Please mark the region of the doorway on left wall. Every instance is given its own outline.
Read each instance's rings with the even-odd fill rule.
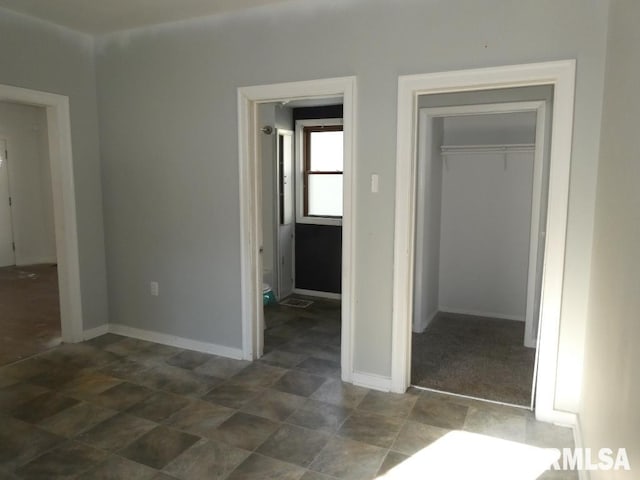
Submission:
[[[341,261],[342,169],[343,156],[342,127],[342,97],[317,99],[291,99],[260,104],[258,110],[262,197],[262,256],[264,288],[271,290],[264,295],[264,323],[263,362],[278,366],[294,367],[312,374],[340,376],[341,306],[340,295]],[[321,137],[326,133],[330,135],[339,134],[339,142]]]
[[[51,173],[46,108],[11,102],[0,102],[0,333],[0,365],[9,364],[53,347],[61,343],[61,323]]]

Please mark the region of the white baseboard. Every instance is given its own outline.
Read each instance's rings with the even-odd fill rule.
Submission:
[[[211,343],[199,341],[158,332],[140,329],[120,324],[109,323],[108,331],[112,333],[166,345],[212,354],[235,359],[243,359],[243,353],[241,349],[232,348]]]
[[[110,329],[108,324],[106,324],[90,329],[84,330],[83,335],[83,339],[84,341],[92,339],[96,337],[101,336],[107,333],[109,333]]]
[[[392,383],[391,378],[374,374],[359,372],[353,372],[352,377],[352,383],[358,386],[365,387],[371,389],[386,392],[391,392]]]
[[[485,312],[481,311],[460,309],[452,308],[444,306],[439,306],[438,311],[442,313],[469,315],[475,316],[518,321],[525,322],[525,317],[520,315],[509,315],[492,312]]]
[[[469,395],[459,394],[431,388],[416,385],[412,385],[411,388],[423,391],[433,392],[439,394],[455,397],[474,400],[480,402],[509,407],[517,409],[525,410],[530,411],[529,406],[518,405],[499,401],[486,399]]]
[[[575,428],[577,422],[575,413],[565,412],[566,411],[552,410],[547,412],[543,412],[536,408],[535,412],[536,420],[544,422],[551,423],[561,426]]]
[[[424,324],[424,327],[420,326],[421,328],[422,329],[416,330],[414,325],[412,325],[412,329],[413,333],[423,333],[426,329],[431,323],[439,312],[438,308],[437,310],[436,308],[430,315],[428,315]]]
[[[45,264],[56,264],[57,262],[56,257],[44,257],[22,258],[16,257],[16,266],[25,266]]]
[[[294,288],[293,293],[301,295],[331,299],[336,300],[341,300],[341,294],[337,293],[308,290],[304,289]]]
[[[584,441],[580,418],[577,413],[575,416],[575,423],[573,427],[574,444],[578,451],[584,451],[585,446]],[[590,480],[590,472],[586,469],[579,469],[578,472],[579,476],[579,480]]]

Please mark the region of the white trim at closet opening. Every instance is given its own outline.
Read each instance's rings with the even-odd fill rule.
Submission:
[[[548,206],[538,341],[535,405],[536,419],[563,424],[575,424],[575,415],[555,409],[555,387],[558,363],[558,351],[566,237],[576,63],[574,59],[548,62],[402,76],[398,83],[398,105],[394,258],[392,339],[392,391],[405,392],[410,383],[411,343],[415,241],[415,228],[418,116],[418,96],[428,94],[449,93],[542,85],[550,85],[554,89],[550,154]]]
[[[537,345],[536,298],[536,279],[541,268],[539,243],[545,232],[540,232],[541,201],[543,186],[545,127],[545,101],[530,101],[448,107],[424,107],[419,109],[416,193],[416,222],[413,319],[413,332],[423,332],[439,312],[498,318],[525,322],[523,345],[534,349]],[[448,197],[444,191],[445,179],[453,174],[450,167],[451,161],[458,169],[465,166],[475,170],[482,167],[468,163],[482,161],[487,160],[486,167],[497,167],[505,173],[497,179],[498,185],[502,182],[517,181],[522,189],[531,188],[531,194],[522,196],[520,189],[508,189],[520,200],[504,207],[519,214],[514,217],[494,219],[503,227],[494,232],[484,230],[488,236],[504,234],[504,220],[511,224],[509,231],[518,225],[518,255],[504,258],[503,265],[511,269],[508,282],[505,277],[490,289],[495,294],[487,300],[483,298],[490,293],[482,287],[483,295],[478,294],[476,281],[470,280],[478,271],[467,272],[465,261],[458,269],[458,277],[464,277],[466,288],[455,281],[456,288],[442,289],[443,276],[441,250],[443,244],[450,251],[455,238],[444,239],[443,224],[448,224],[440,214],[446,208],[441,202]],[[519,114],[534,113],[535,119],[530,127],[535,143],[513,144],[440,144],[439,139],[434,137],[434,122],[440,121],[441,133],[443,120],[454,117],[472,117],[476,120],[485,115]],[[460,297],[460,295],[474,297],[466,307],[460,308],[457,302],[447,303],[447,297]],[[472,269],[480,268],[476,249],[456,253],[456,263],[467,253],[475,257]],[[532,378],[532,393],[529,405],[533,407],[536,378]],[[488,305],[502,305],[500,312],[486,310]],[[493,254],[486,252],[489,257],[504,256],[494,249]],[[526,271],[516,266],[521,264],[526,255]],[[435,182],[441,185],[436,192],[430,192]],[[432,162],[443,162],[437,170]],[[461,238],[460,242],[467,244],[470,238]],[[438,178],[432,178],[435,171],[441,172]],[[433,194],[438,194],[439,201],[433,201]],[[455,229],[466,228],[466,225],[458,225]],[[492,270],[486,264],[484,269]]]
[[[452,309],[445,305],[435,305],[436,310],[431,309],[425,310],[425,300],[423,296],[414,296],[413,327],[414,331],[423,331],[438,311],[485,316],[525,321],[525,334],[523,342],[526,347],[535,348],[537,343],[537,323],[534,314],[538,313],[535,307],[536,279],[537,268],[541,268],[538,257],[538,245],[545,232],[540,230],[541,200],[543,189],[543,174],[545,131],[545,101],[529,101],[446,107],[424,107],[419,109],[418,155],[416,197],[416,223],[414,289],[422,292],[422,269],[425,264],[423,256],[426,243],[424,236],[424,226],[428,213],[425,208],[427,204],[428,177],[426,165],[431,159],[431,135],[434,119],[529,112],[536,114],[535,127],[535,143],[527,144],[444,145],[439,146],[445,170],[449,159],[461,155],[467,156],[472,153],[503,156],[505,171],[510,157],[512,159],[520,153],[532,153],[533,165],[527,277],[526,284],[526,309],[522,312],[490,312],[486,310]]]

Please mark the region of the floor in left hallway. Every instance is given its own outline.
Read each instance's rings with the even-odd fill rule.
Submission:
[[[0,365],[11,363],[49,349],[59,344],[61,335],[57,269],[55,265],[45,264],[19,267],[14,266],[0,268]]]

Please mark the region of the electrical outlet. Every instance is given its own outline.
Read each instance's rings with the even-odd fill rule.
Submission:
[[[159,294],[159,283],[155,281],[151,281],[150,284],[150,294],[153,296],[158,296]]]

